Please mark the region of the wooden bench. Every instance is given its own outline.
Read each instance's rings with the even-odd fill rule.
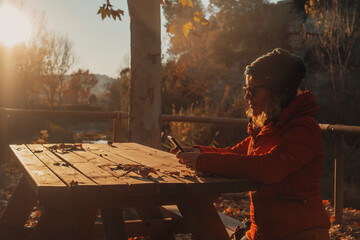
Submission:
[[[237,226],[244,228],[245,226],[245,224],[234,218],[226,215],[220,212],[218,212],[218,214],[221,219],[221,220],[225,227],[227,232],[229,235],[230,236],[234,233]],[[176,205],[168,205],[166,206],[162,206],[164,214],[169,217],[180,219],[182,218],[182,216],[179,210]]]
[[[217,212],[213,204],[222,193],[230,193],[241,192],[258,189],[262,185],[256,182],[207,176],[201,178],[178,162],[174,155],[135,143],[117,143],[112,146],[105,144],[84,144],[81,149],[71,145],[69,150],[65,150],[61,144],[43,145],[38,144],[20,145],[11,145],[11,149],[21,166],[23,173],[23,177],[7,207],[0,218],[0,239],[8,240],[12,239],[33,240],[101,239],[105,235],[107,239],[120,239],[125,240],[129,237],[142,236],[149,236],[154,239],[173,239],[173,233],[191,232],[195,238],[202,240],[214,239],[219,240],[229,240],[229,234],[236,226],[241,224]],[[36,202],[40,202],[44,210],[35,229],[24,229],[24,225]],[[126,207],[135,208],[140,219],[132,220],[124,220],[122,209]],[[103,225],[95,224],[96,218],[100,209]],[[173,213],[171,217],[164,217],[164,208],[167,214]],[[177,209],[170,206],[175,204]],[[169,205],[170,207],[159,207]]]

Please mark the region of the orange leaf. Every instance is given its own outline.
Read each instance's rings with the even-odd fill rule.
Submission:
[[[168,31],[169,33],[174,34],[175,26],[173,25],[169,25],[167,29],[167,33]]]
[[[187,37],[190,31],[191,30],[195,30],[195,27],[193,25],[191,21],[187,22],[186,24],[182,25],[182,30],[185,37]]]
[[[354,222],[354,225],[358,227],[360,227],[360,223],[358,222]]]
[[[183,6],[181,7],[185,7],[187,4],[187,0],[179,0],[179,3]]]
[[[201,15],[200,14],[202,13],[198,12],[195,12],[194,15],[194,21],[196,22],[200,22],[201,20]]]
[[[41,216],[41,212],[37,210],[36,211],[36,217],[40,217]]]
[[[193,7],[193,3],[192,0],[187,0],[187,4],[189,7]]]
[[[230,208],[229,206],[225,211],[226,213],[230,213],[232,210],[231,206]]]
[[[160,0],[160,4],[164,5],[164,1],[162,0]]]
[[[204,18],[201,19],[201,24],[204,25],[208,25],[209,23],[209,21]]]

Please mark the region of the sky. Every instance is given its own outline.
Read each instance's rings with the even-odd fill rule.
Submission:
[[[115,21],[109,18],[101,19],[100,15],[96,15],[99,8],[106,0],[19,0],[25,7],[29,15],[45,13],[46,25],[49,30],[66,37],[72,42],[77,61],[73,68],[74,71],[79,68],[88,69],[93,73],[98,74],[105,74],[111,77],[116,77],[122,68],[129,66],[130,54],[130,24],[127,4],[127,0],[112,0],[113,7],[124,10],[124,15],[121,21]],[[162,31],[162,51],[165,52],[169,41],[165,28],[163,26]],[[17,0],[0,0],[0,3],[14,2]],[[162,25],[166,24],[163,16],[161,20]],[[209,0],[204,0],[205,5]],[[270,2],[277,2],[277,0],[273,0]]]

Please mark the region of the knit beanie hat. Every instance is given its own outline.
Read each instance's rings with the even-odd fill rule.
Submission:
[[[255,79],[274,92],[281,95],[285,94],[288,98],[292,98],[296,96],[299,85],[305,77],[306,69],[305,65],[303,61],[300,57],[293,54],[286,50],[279,48],[277,48],[267,54],[262,56],[258,58],[245,68],[245,75],[249,74]]]

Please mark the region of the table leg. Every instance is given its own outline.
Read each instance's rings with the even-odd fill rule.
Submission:
[[[13,239],[28,239],[25,235],[24,226],[32,210],[36,203],[36,197],[30,186],[24,177],[22,177],[14,193],[2,215],[0,219],[0,239],[4,239],[8,240]]]
[[[202,199],[197,199],[194,201],[183,201],[177,205],[183,217],[188,228],[195,238],[201,240],[215,239],[220,240],[229,240],[229,236],[212,202],[208,200]]]
[[[138,214],[142,220],[161,219],[165,218],[164,217],[162,212],[159,206],[144,206],[140,207],[136,207],[136,210]],[[152,240],[173,240],[175,239],[173,234],[171,233],[160,233],[160,232],[156,235],[150,236]]]
[[[103,222],[106,238],[108,240],[126,240],[128,239],[126,234],[125,227],[125,226],[122,209],[118,208],[114,208],[116,209],[101,209],[102,222]]]
[[[41,216],[37,225],[30,239],[33,240],[46,240],[50,239],[55,240],[66,240],[71,239],[82,240],[86,240],[90,238],[91,230],[94,226],[96,218],[97,213],[97,209],[79,208],[75,208],[70,206],[64,209],[46,208]]]

